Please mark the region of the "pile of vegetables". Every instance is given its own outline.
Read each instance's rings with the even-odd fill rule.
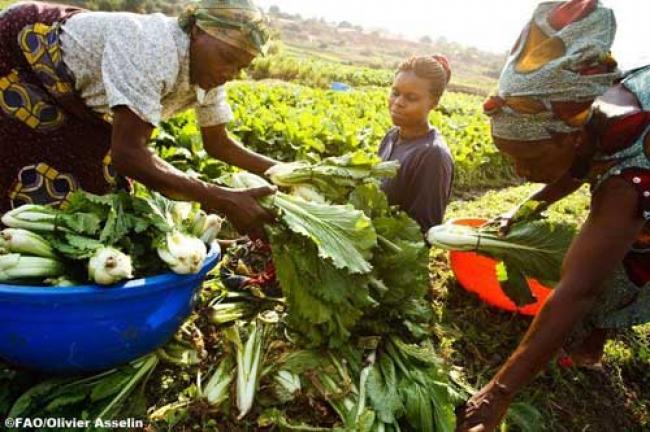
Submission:
[[[380,177],[393,174],[397,166],[383,164],[376,157],[354,154],[310,164],[296,164],[268,173],[282,190],[260,200],[262,205],[277,215],[278,223],[267,227],[268,244],[259,241],[237,244],[228,250],[220,266],[221,279],[213,272],[205,282],[195,314],[183,325],[170,345],[122,367],[89,377],[59,378],[28,386],[14,378],[0,393],[0,406],[17,415],[44,416],[72,416],[118,418],[147,415],[149,422],[162,429],[181,430],[200,421],[204,430],[382,431],[454,431],[454,407],[472,392],[438,356],[431,339],[435,323],[429,297],[428,250],[417,223],[391,205],[379,188]],[[171,202],[138,190],[134,196],[118,195],[103,197],[76,195],[56,219],[56,230],[32,230],[39,233],[57,257],[71,258],[86,243],[70,241],[82,236],[131,256],[135,275],[155,266],[191,266],[191,261],[181,260],[178,244],[197,224],[203,227],[204,243],[219,229],[208,229],[207,218],[193,207]],[[251,187],[267,184],[264,179],[244,172],[229,176],[230,186]],[[165,372],[170,367],[182,369],[173,378],[186,381],[187,388],[167,394]],[[101,221],[91,232],[83,232],[82,214],[95,214]],[[153,376],[156,380],[156,405],[147,407],[143,402]],[[149,262],[139,248],[158,248]],[[109,222],[113,211],[122,212],[118,221]],[[6,381],[0,366],[0,382]],[[110,216],[101,217],[100,208]]]
[[[453,408],[465,395],[433,348],[430,337],[434,318],[428,301],[428,251],[417,223],[389,204],[377,185],[380,177],[396,173],[396,164],[382,164],[377,158],[359,154],[324,160],[315,164],[292,164],[266,174],[288,190],[260,199],[263,206],[276,214],[280,222],[266,228],[270,250],[267,263],[261,258],[264,248],[237,246],[227,253],[221,265],[240,272],[245,283],[208,282],[214,292],[206,302],[202,315],[220,330],[213,350],[219,353],[177,400],[157,409],[151,417],[175,427],[201,407],[229,430],[253,423],[261,429],[276,425],[282,430],[385,431],[452,431],[455,423]],[[267,184],[264,179],[247,173],[236,173],[228,180],[234,187],[255,187]],[[309,196],[295,189],[297,185],[311,189]]]
[[[427,234],[427,239],[432,246],[447,250],[464,251],[471,251],[497,260],[497,278],[505,294],[519,307],[536,302],[528,285],[527,278],[533,278],[550,287],[554,286],[559,280],[563,259],[576,233],[575,225],[565,222],[556,222],[543,219],[533,220],[529,218],[515,223],[506,235],[500,235],[498,226],[491,224],[476,228],[458,225],[451,222],[431,228]]]
[[[121,192],[100,196],[78,191],[71,194],[64,208],[30,204],[24,205],[5,213],[0,220],[6,228],[0,231],[0,282],[25,283],[43,283],[60,286],[90,283],[109,285],[135,277],[142,277],[170,270],[181,275],[199,272],[207,253],[207,248],[220,230],[222,221],[218,215],[209,215],[191,203],[172,201],[137,186],[134,193]]]

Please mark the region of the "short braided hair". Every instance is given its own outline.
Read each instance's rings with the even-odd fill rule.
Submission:
[[[396,72],[396,75],[402,72],[414,72],[419,78],[424,79],[430,82],[430,92],[436,101],[440,99],[444,92],[451,77],[451,70],[447,58],[441,55],[435,55],[431,56],[413,56],[400,64]]]

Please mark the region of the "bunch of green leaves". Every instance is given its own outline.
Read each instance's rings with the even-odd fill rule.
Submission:
[[[340,346],[349,338],[351,329],[362,315],[364,309],[373,304],[368,292],[367,275],[373,270],[368,260],[371,256],[371,250],[376,244],[376,235],[369,218],[349,205],[334,205],[310,202],[278,191],[272,196],[261,199],[262,204],[278,214],[281,223],[268,230],[278,279],[287,303],[289,312],[287,320],[292,327],[305,337],[310,345]],[[232,183],[238,187],[257,187],[268,183],[253,174],[240,173],[233,176]]]
[[[377,156],[368,154],[360,151],[337,157],[326,158],[319,162],[311,164],[301,162],[293,164],[276,165],[267,172],[272,182],[279,186],[288,187],[307,184],[314,187],[330,201],[339,203],[345,201],[352,190],[358,186],[360,182],[372,179],[390,178],[396,175],[399,165],[398,161],[390,161],[384,162]]]
[[[449,377],[449,371],[445,369],[430,343],[426,342],[419,345],[407,344],[398,337],[392,336],[386,340],[378,355],[377,363],[370,373],[368,381],[368,392],[371,404],[380,420],[387,424],[399,424],[407,429],[426,432],[443,431],[450,432],[454,430],[455,424],[454,406],[464,398]]]
[[[55,232],[51,236],[50,241],[54,248],[66,257],[76,260],[84,259],[91,256],[99,249],[106,246],[113,246],[123,251],[131,257],[136,275],[146,275],[160,273],[165,267],[155,253],[155,249],[163,234],[171,231],[175,225],[170,212],[174,203],[156,193],[147,192],[144,188],[138,187],[134,195],[121,191],[111,194],[100,196],[79,191],[71,194],[68,205],[61,211],[71,215],[83,213],[93,214],[99,222],[96,230],[84,234]]]
[[[95,430],[92,425],[95,419],[107,420],[124,418],[130,415],[141,417],[145,414],[144,388],[149,377],[158,364],[158,357],[154,354],[149,354],[124,366],[87,377],[59,377],[47,379],[30,388],[19,397],[6,415],[13,418],[22,417],[34,418],[39,417],[44,418],[48,417],[75,418],[82,420],[91,420],[90,430]]]
[[[428,251],[418,224],[398,208],[389,206],[387,199],[376,182],[369,182],[359,185],[349,196],[349,201],[354,207],[363,211],[372,221],[378,236],[378,244],[373,253],[372,263],[373,267],[371,288],[372,296],[378,306],[366,312],[358,330],[362,334],[388,335],[393,333],[404,335],[408,334],[418,340],[429,334],[429,328],[433,318],[430,306],[426,298],[429,288]]]
[[[300,386],[302,395],[310,400],[325,400],[337,415],[339,423],[329,430],[338,431],[398,431],[403,430],[432,431],[452,431],[455,425],[454,406],[465,396],[451,379],[448,371],[429,343],[412,345],[395,336],[378,339],[374,347],[363,348],[354,346],[329,351],[307,350],[297,350],[286,353],[278,362],[277,372],[293,375]],[[272,410],[261,417],[261,421],[270,424],[290,424],[289,420],[277,410]],[[304,424],[300,429],[295,425],[296,430],[318,430]]]

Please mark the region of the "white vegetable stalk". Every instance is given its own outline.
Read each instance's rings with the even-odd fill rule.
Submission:
[[[177,230],[167,234],[165,238],[165,244],[157,249],[159,257],[169,266],[171,270],[178,274],[184,274],[197,273],[201,268],[207,254],[207,250],[205,244],[200,239],[182,233]]]
[[[50,258],[26,256],[18,254],[7,254],[0,256],[0,281],[6,281],[29,278],[41,278],[56,277],[62,275],[65,270],[64,266],[60,261]]]
[[[182,202],[174,202],[171,209],[171,213],[173,221],[175,225],[181,225],[184,221],[189,219],[193,211],[193,207],[192,203],[188,202]]]
[[[229,337],[237,347],[237,405],[239,412],[238,420],[242,420],[252,408],[259,380],[261,370],[263,341],[263,330],[262,325],[253,320],[250,326],[251,330],[246,345],[242,347],[237,327],[233,325],[232,329],[233,335]]]
[[[471,228],[467,227],[449,224],[445,224],[431,227],[426,235],[428,243],[433,246],[445,249],[462,250],[474,250],[477,248],[479,239],[477,235],[477,231]]]
[[[280,163],[273,166],[266,171],[265,174],[275,185],[282,186],[292,186],[295,184],[292,182],[285,182],[284,178],[288,176],[295,170],[299,168],[304,168],[310,165],[303,162],[299,162],[284,163]]]
[[[299,197],[307,201],[315,202],[320,203],[328,203],[324,196],[319,193],[316,188],[309,185],[303,184],[299,184],[291,187],[291,195]]]
[[[131,257],[112,247],[105,247],[100,249],[93,255],[89,261],[88,268],[89,278],[97,284],[108,285],[116,283],[123,280],[133,278],[133,270]]]
[[[202,210],[198,210],[194,215],[192,225],[190,231],[192,235],[199,237],[203,234],[204,229],[207,217],[207,214]]]
[[[218,234],[221,230],[223,219],[217,215],[211,214],[206,216],[202,232],[200,238],[205,244],[209,244],[213,242],[216,238]]]
[[[56,211],[49,207],[41,205],[27,204],[5,213],[0,220],[8,227],[15,228],[21,228],[29,230],[44,231],[53,231],[57,229],[56,222]],[[61,230],[67,230],[62,227],[57,227]]]
[[[527,246],[522,244],[515,244],[509,241],[506,237],[502,238],[487,232],[482,232],[470,227],[455,225],[452,222],[432,227],[427,233],[427,241],[433,246],[449,250],[465,251],[491,248],[514,249],[518,249],[523,251],[532,250],[536,250],[536,248]]]
[[[301,391],[301,382],[299,376],[287,370],[280,370],[274,378],[277,396],[282,402],[286,403],[295,399],[296,394]]]
[[[221,303],[211,306],[211,310],[209,316],[211,322],[215,324],[220,325],[233,322],[244,317],[246,315],[250,314],[251,308],[241,301],[237,303]]]
[[[8,228],[0,231],[0,246],[10,252],[37,256],[49,258],[56,258],[56,255],[50,244],[41,236],[31,231],[13,228]]]
[[[230,356],[229,356],[222,360],[218,367],[206,384],[202,391],[203,396],[211,406],[216,407],[220,406],[229,396],[229,388],[234,376],[234,366]]]

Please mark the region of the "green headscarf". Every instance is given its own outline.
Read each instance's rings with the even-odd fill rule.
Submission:
[[[189,32],[194,24],[213,37],[241,49],[254,55],[265,54],[266,50],[266,45],[269,39],[269,29],[268,20],[262,11],[250,0],[203,0],[199,2],[188,6],[179,17],[179,24],[184,31]]]

